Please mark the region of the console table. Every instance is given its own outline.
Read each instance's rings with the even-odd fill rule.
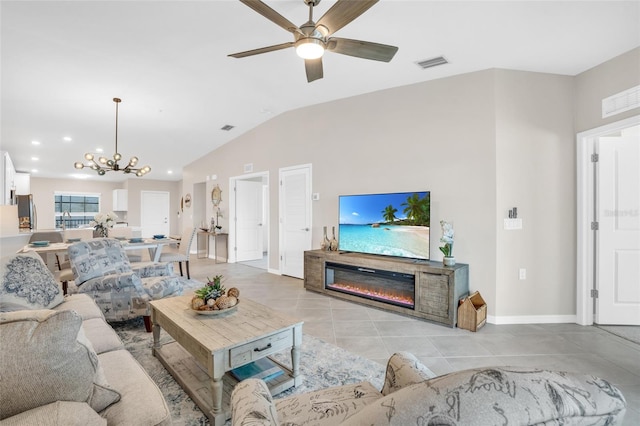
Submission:
[[[399,313],[421,318],[453,327],[457,324],[458,301],[469,294],[469,265],[459,263],[451,267],[444,266],[441,262],[362,254],[358,253],[312,250],[304,252],[304,285],[305,289]],[[360,279],[364,286],[370,283],[379,289],[388,281],[391,287],[396,280],[412,283],[413,302],[409,305],[388,303],[378,298],[333,290],[331,284],[342,269],[343,276]]]
[[[213,247],[214,261],[218,262],[218,245],[224,248],[224,262],[228,261],[228,233],[217,233],[206,231],[201,231],[197,233],[197,258],[208,258],[210,255],[210,239],[213,239]],[[205,256],[200,256],[201,252],[203,252]],[[204,244],[202,244],[202,239],[204,239]],[[204,247],[202,251],[200,247]]]

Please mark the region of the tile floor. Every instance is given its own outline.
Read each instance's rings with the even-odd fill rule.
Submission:
[[[477,332],[451,328],[306,291],[301,280],[269,273],[262,269],[240,264],[215,263],[209,259],[191,259],[191,277],[203,281],[208,275],[223,274],[226,287],[233,286],[239,287],[243,295],[304,320],[303,332],[319,338],[367,358],[384,364],[390,355],[399,350],[410,351],[438,375],[471,367],[495,365],[509,365],[528,366],[593,374],[610,380],[622,390],[629,404],[624,425],[640,425],[640,346],[595,327],[570,324],[486,325]]]

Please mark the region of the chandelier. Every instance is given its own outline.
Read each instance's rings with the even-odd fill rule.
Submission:
[[[118,105],[122,100],[118,98],[113,99],[116,105],[116,116],[115,139],[115,152],[112,159],[108,159],[104,156],[98,157],[97,162],[93,153],[85,153],[84,158],[90,163],[86,164],[79,162],[75,162],[74,167],[79,170],[87,167],[95,171],[102,176],[108,171],[121,171],[126,174],[135,172],[136,176],[140,177],[151,171],[151,169],[148,165],[140,168],[136,168],[139,159],[133,155],[126,166],[122,167],[118,163],[122,158],[121,154],[118,151]]]

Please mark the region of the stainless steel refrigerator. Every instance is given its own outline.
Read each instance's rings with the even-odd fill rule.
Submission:
[[[26,195],[15,195],[16,202],[18,209],[19,228],[21,231],[28,230],[33,230],[37,229],[37,213],[32,194],[28,194]]]

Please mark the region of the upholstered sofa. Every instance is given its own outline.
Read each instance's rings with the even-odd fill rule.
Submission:
[[[106,321],[102,312],[90,296],[83,294],[63,296],[59,285],[36,253],[25,253],[2,258],[0,272],[0,426],[25,425],[62,425],[66,426],[81,425],[168,425],[172,423],[169,409],[159,388],[142,367],[124,347],[119,337]]]
[[[173,264],[164,262],[160,263],[147,262],[131,264],[119,240],[107,238],[98,238],[93,240],[77,242],[68,247],[68,251],[74,282],[68,286],[68,293],[84,293],[94,299],[108,321],[121,321],[141,316],[145,317],[145,324],[147,331],[151,331],[149,301],[173,296],[182,295],[185,279],[173,273]]]
[[[345,385],[279,399],[273,399],[265,383],[256,379],[245,379],[235,387],[231,397],[232,425],[296,425],[402,426],[411,425],[455,425],[459,426],[482,425],[610,425],[621,424],[626,410],[626,401],[618,389],[605,380],[592,376],[548,371],[532,368],[498,367],[470,369],[437,377],[410,353],[401,352],[393,355],[388,362],[384,386],[380,391],[368,382]]]

